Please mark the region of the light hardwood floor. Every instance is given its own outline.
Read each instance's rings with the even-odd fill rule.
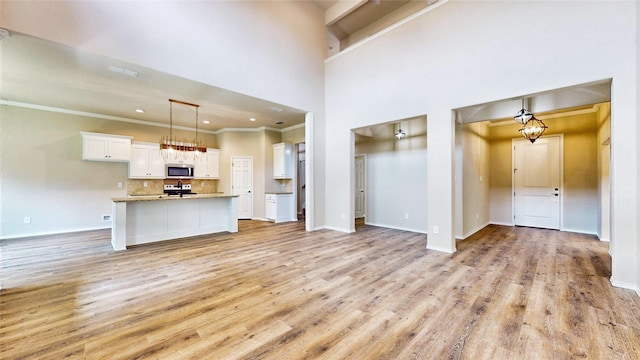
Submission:
[[[611,287],[608,244],[599,242],[593,236],[538,229],[490,226],[458,245],[458,253],[448,254],[425,249],[426,235],[361,225],[354,234],[325,231],[306,233],[302,223],[276,224],[241,220],[239,233],[211,235],[135,247],[123,252],[112,252],[108,230],[4,241],[1,246],[0,359],[12,359],[348,359],[640,359],[640,300],[634,292]]]

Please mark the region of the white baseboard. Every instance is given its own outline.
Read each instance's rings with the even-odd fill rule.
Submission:
[[[576,233],[592,235],[597,236],[597,233],[595,232],[591,232],[578,229],[564,228],[560,228],[560,231],[568,232],[572,232]]]
[[[398,230],[413,232],[424,234],[427,234],[427,232],[423,230],[410,228],[405,228],[387,225],[385,224],[381,224],[366,222],[365,220],[365,224],[368,225],[372,226],[388,228]]]
[[[508,223],[496,222],[490,221],[489,224],[491,225],[508,226],[516,226],[512,223]]]
[[[435,247],[429,246],[428,240],[426,248],[429,250],[433,250],[450,254],[455,253],[457,250],[454,248],[447,248]]]
[[[347,230],[340,228],[333,227],[329,226],[325,226],[321,228],[323,229],[335,231],[346,233],[350,233],[354,231]]]
[[[610,284],[611,282],[612,286],[631,290],[635,291],[638,296],[640,297],[640,287],[634,284],[627,283],[615,281],[614,279],[610,279]]]
[[[80,232],[100,230],[111,229],[111,225],[107,227],[81,228],[75,229],[71,229],[59,231],[48,231],[42,232],[28,233],[16,235],[4,236],[0,238],[0,240],[16,239],[23,238],[39,236],[44,236],[64,234]]]
[[[461,238],[457,238],[455,239],[462,240],[463,240],[469,237],[477,232],[481,230],[490,224],[491,223],[486,223],[482,225],[480,225],[472,230],[463,235],[463,237]]]

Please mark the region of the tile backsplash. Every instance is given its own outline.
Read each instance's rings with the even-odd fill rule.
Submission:
[[[164,193],[164,184],[172,184],[177,183],[177,180],[153,179],[129,179],[127,183],[127,195],[159,195]],[[192,192],[199,194],[212,194],[217,192],[218,184],[218,180],[207,180],[194,179],[190,180],[182,180],[183,184],[192,184]]]
[[[163,194],[164,190],[163,186],[164,184],[164,179],[129,179],[127,183],[127,195],[158,195]],[[147,187],[143,187],[146,182]]]

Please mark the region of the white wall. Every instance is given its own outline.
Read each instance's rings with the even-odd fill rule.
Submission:
[[[326,139],[327,172],[325,185],[333,191],[326,199],[326,222],[333,228],[349,230],[348,220],[339,216],[348,206],[352,193],[348,179],[353,151],[350,147],[349,129],[419,114],[428,114],[429,169],[427,191],[429,231],[438,226],[439,234],[429,232],[428,247],[448,251],[455,251],[453,215],[453,155],[455,146],[451,110],[464,107],[605,79],[612,78],[612,224],[613,282],[621,286],[638,287],[638,168],[627,164],[638,164],[637,138],[636,21],[636,2],[543,2],[533,1],[499,2],[441,1],[434,9],[391,31],[327,60],[326,77],[326,124],[332,135]],[[521,19],[524,13],[535,21],[536,26],[522,26]],[[532,56],[519,56],[524,43]]]
[[[407,134],[406,139],[398,140],[393,136],[396,127],[396,123],[389,124],[383,128],[373,137],[369,139],[361,138],[356,142],[355,153],[359,155],[366,155],[366,224],[426,233],[427,203],[426,195],[427,165],[426,120],[423,116],[416,119],[402,122],[402,128]]]
[[[636,56],[635,60],[636,70],[636,77],[635,79],[636,93],[632,95],[638,96],[638,89],[640,89],[640,72],[640,24],[638,23],[640,20],[640,6],[636,5]],[[636,270],[636,291],[640,296],[640,245],[638,245],[635,260],[637,261]],[[635,224],[640,223],[640,210],[636,205]],[[640,119],[640,106],[636,105],[635,119]],[[640,166],[640,157],[638,157],[634,163],[637,170]],[[640,142],[640,132],[636,132],[635,143]],[[640,186],[640,177],[635,184],[636,191]],[[637,195],[637,193],[633,195]]]

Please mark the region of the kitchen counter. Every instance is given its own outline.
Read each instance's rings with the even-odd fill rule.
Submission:
[[[138,195],[112,199],[112,245],[115,251],[124,250],[130,246],[167,240],[208,234],[222,232],[229,232],[233,233],[238,231],[237,218],[237,196],[221,194],[197,194],[180,197],[171,195]]]
[[[209,198],[220,198],[237,197],[237,195],[226,195],[221,193],[219,194],[186,194],[181,197],[178,195],[168,195],[164,194],[160,195],[130,195],[126,197],[118,198],[112,198],[112,202],[126,202],[145,201],[168,200],[200,199]]]

